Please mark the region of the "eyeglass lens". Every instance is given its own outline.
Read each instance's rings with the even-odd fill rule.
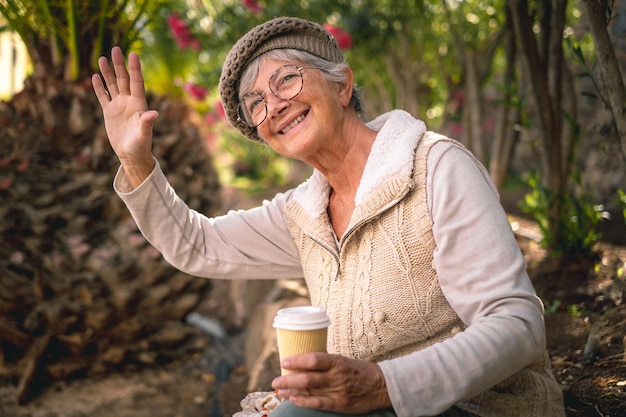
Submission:
[[[303,82],[301,69],[292,64],[288,64],[281,67],[273,73],[269,80],[269,90],[278,98],[282,100],[291,100],[299,94],[303,86]],[[264,96],[268,91],[262,93],[256,92],[252,92],[244,96],[238,107],[239,116],[242,121],[252,127],[255,127],[261,124],[267,116],[267,104]]]

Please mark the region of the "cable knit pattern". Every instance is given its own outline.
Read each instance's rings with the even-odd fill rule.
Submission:
[[[450,337],[463,328],[463,324],[448,303],[439,287],[432,257],[435,247],[427,206],[425,166],[428,151],[438,138],[433,135],[434,140],[427,139],[415,158],[415,149],[420,138],[429,138],[431,134],[424,134],[425,127],[403,112],[394,112],[394,123],[386,123],[379,134],[380,138],[395,138],[395,140],[376,140],[356,197],[356,206],[351,223],[337,250],[326,210],[329,189],[321,175],[314,175],[294,193],[294,199],[286,206],[293,237],[299,249],[313,304],[325,307],[331,318],[331,330],[328,345],[328,351],[355,358],[378,361],[404,355]],[[372,123],[376,128],[382,125],[382,120],[376,120]],[[388,174],[382,177],[375,172],[384,172]]]

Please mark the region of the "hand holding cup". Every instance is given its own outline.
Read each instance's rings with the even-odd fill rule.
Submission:
[[[310,306],[297,306],[283,309],[278,311],[274,319],[273,326],[276,330],[279,352],[279,356],[281,360],[289,356],[312,352],[326,352],[327,332],[330,321],[324,309],[320,307]],[[295,372],[281,368],[281,374],[284,375]]]

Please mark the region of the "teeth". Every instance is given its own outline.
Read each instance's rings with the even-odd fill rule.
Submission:
[[[305,116],[303,114],[295,119],[281,131],[282,134],[286,133],[303,120]]]

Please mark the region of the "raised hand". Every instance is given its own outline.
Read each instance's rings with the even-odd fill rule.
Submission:
[[[391,405],[382,371],[375,363],[324,353],[317,352],[289,357],[281,362],[282,368],[300,371],[295,373],[282,376],[274,379],[272,386],[281,398],[288,399],[296,406],[353,414],[360,414],[390,407]]]
[[[148,110],[143,79],[139,57],[134,53],[129,54],[127,70],[123,51],[118,47],[114,47],[111,52],[112,69],[106,57],[100,57],[98,63],[104,82],[98,73],[92,76],[92,85],[103,111],[106,131],[112,147],[119,158],[131,186],[135,188],[148,176],[154,167],[154,160],[151,153],[152,141],[152,128],[154,120],[158,117],[158,112],[154,110]]]

